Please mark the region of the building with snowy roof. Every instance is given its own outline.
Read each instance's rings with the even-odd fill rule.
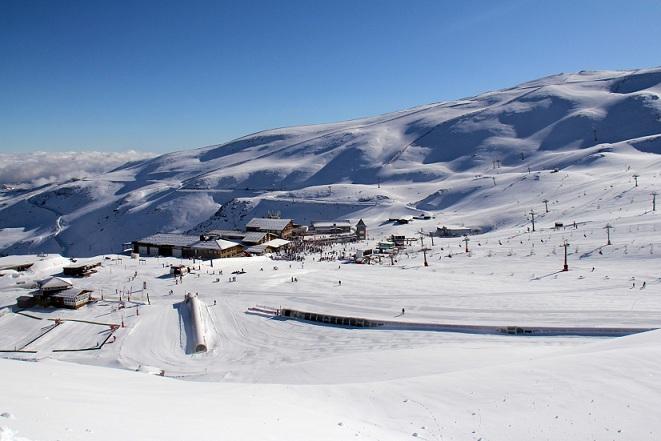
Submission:
[[[348,220],[340,220],[336,221],[313,221],[311,224],[311,229],[314,234],[337,234],[350,233],[352,229],[352,223]]]
[[[90,298],[90,291],[88,290],[76,288],[68,288],[68,289],[57,292],[49,296],[51,306],[77,309],[89,302]]]
[[[83,277],[88,276],[96,272],[97,267],[101,266],[101,261],[90,261],[92,262],[78,263],[63,267],[63,273],[65,276],[76,277]]]
[[[198,236],[168,233],[158,233],[133,242],[133,251],[143,256],[184,257],[184,248],[189,247],[200,240]]]
[[[184,257],[193,257],[203,259],[209,259],[233,257],[238,256],[243,254],[243,247],[238,243],[222,239],[214,239],[216,240],[201,241],[197,241],[189,247],[183,248]]]
[[[73,287],[72,283],[69,282],[57,277],[51,277],[38,282],[39,291],[43,293],[59,291]]]
[[[269,241],[277,238],[275,234],[264,232],[247,232],[243,238],[242,243],[248,246],[262,244]]]
[[[437,226],[436,233],[435,235],[439,237],[460,237],[466,235],[476,234],[479,233],[479,229],[476,229],[462,226],[446,225]]]
[[[38,282],[38,291],[32,292],[32,302],[23,295],[16,300],[19,307],[29,307],[37,303],[43,306],[50,306],[77,309],[89,302],[91,290],[75,288],[70,282],[57,277],[51,277]]]
[[[267,242],[257,245],[249,247],[245,250],[248,254],[255,255],[260,255],[277,252],[287,246],[290,242],[283,239],[277,238]]]
[[[198,236],[168,233],[158,233],[133,242],[133,250],[141,255],[148,256],[155,256],[209,259],[231,257],[242,254],[243,248],[240,244],[228,240],[217,238],[217,235],[211,234]]]
[[[241,241],[245,237],[246,233],[241,231],[235,230],[229,230],[216,229],[208,231],[200,236],[210,239],[221,239],[237,241]]]
[[[246,226],[246,232],[261,232],[274,234],[278,237],[285,239],[291,236],[294,226],[292,219],[259,218],[252,218]]]

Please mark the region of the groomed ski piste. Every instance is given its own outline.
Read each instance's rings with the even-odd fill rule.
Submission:
[[[281,210],[283,217],[364,219],[370,239],[304,255],[305,261],[278,260],[269,256],[201,261],[105,254],[87,258],[103,262],[94,275],[72,280],[76,287],[92,289],[97,301],[76,310],[31,308],[20,312],[12,306],[36,281],[59,273],[70,260],[57,254],[0,257],[0,267],[27,260],[36,262],[26,271],[3,270],[0,279],[0,335],[0,361],[0,440],[283,440],[404,440],[659,440],[661,429],[657,410],[661,404],[661,330],[661,217],[653,208],[652,193],[661,188],[660,155],[639,150],[640,145],[656,147],[659,139],[647,133],[643,138],[589,147],[545,152],[487,170],[468,169],[425,181],[385,181],[375,185],[339,181],[329,190],[324,186],[261,195],[256,207]],[[467,246],[460,238],[424,238],[428,267],[419,242],[381,264],[361,265],[335,258],[372,246],[393,234],[418,237],[418,231],[434,231],[439,224],[483,227],[483,233],[471,236]],[[483,327],[491,329],[622,329],[646,331],[621,337],[585,335],[582,331],[563,335],[451,332],[416,329],[416,324]],[[358,327],[273,315],[272,311],[289,309],[322,315],[398,323],[397,327]],[[436,217],[396,226],[387,219],[424,210]],[[183,263],[196,269],[179,283],[169,274],[169,265]],[[565,240],[569,270],[563,272]],[[535,232],[528,216],[535,210]],[[606,224],[613,226],[608,246]],[[136,220],[133,232],[145,226]],[[72,217],[64,231],[75,226]]]

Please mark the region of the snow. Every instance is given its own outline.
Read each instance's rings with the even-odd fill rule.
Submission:
[[[539,439],[658,440],[661,427],[656,410],[661,402],[661,330],[620,337],[478,335],[404,329],[412,323],[518,326],[661,328],[661,280],[657,254],[661,248],[661,218],[652,208],[652,193],[661,188],[658,104],[660,69],[636,71],[563,74],[455,102],[439,103],[377,117],[328,125],[279,129],[251,135],[222,146],[175,153],[127,165],[89,180],[0,193],[0,225],[18,238],[5,252],[53,251],[47,255],[3,256],[0,267],[34,261],[29,270],[0,272],[0,348],[0,364],[0,412],[16,417],[0,419],[0,439],[170,440],[189,439],[325,439],[534,440]],[[195,261],[196,269],[179,283],[169,274],[170,264],[194,265],[190,260],[150,257],[140,260],[114,254],[122,243],[163,231],[194,234],[215,228],[241,228],[252,218],[276,211],[298,223],[334,219],[365,220],[368,241],[338,245],[292,263],[266,256]],[[31,307],[26,317],[10,307],[16,299],[50,276],[61,277],[78,289],[90,289],[99,300],[76,310]],[[400,329],[363,329],[276,318],[265,312],[269,307],[400,322]],[[422,239],[394,257],[369,266],[335,258],[374,246],[394,234]],[[81,279],[63,278],[61,270],[72,262],[56,253],[91,256],[103,263],[96,273]],[[459,238],[428,238],[438,225],[459,225],[482,231],[466,244]],[[207,352],[196,353],[187,293],[197,298]],[[394,226],[389,218],[413,217],[423,210],[432,217]],[[561,271],[566,240],[569,271]],[[607,246],[605,224],[614,226]],[[530,211],[535,211],[535,231],[531,232]]]
[[[114,170],[81,180],[0,191],[0,227],[4,232],[1,242],[7,254],[46,252],[56,252],[71,256],[89,256],[120,251],[120,244],[159,232],[185,232],[197,228],[241,228],[253,217],[265,217],[269,211],[279,211],[299,222],[369,217],[386,210],[394,217],[410,215],[421,209],[429,211],[453,209],[462,202],[474,203],[473,192],[491,198],[503,188],[489,189],[496,177],[496,187],[523,178],[522,173],[577,168],[615,155],[645,166],[645,152],[660,153],[661,69],[613,71],[557,75],[462,100],[435,103],[380,116],[332,124],[267,130],[221,145],[177,152],[120,166]],[[443,189],[443,197],[436,201],[433,196]],[[489,229],[501,226],[487,219]]]
[[[187,382],[125,371],[70,364],[52,360],[30,363],[0,359],[0,387],[7,398],[2,403],[17,419],[3,422],[4,431],[36,439],[91,439],[95,440],[128,439],[187,439],[212,440],[221,436],[238,440],[261,439],[403,439],[417,435],[425,439],[497,439],[520,440],[551,439],[657,439],[660,427],[654,411],[661,397],[661,384],[655,368],[661,360],[660,341],[659,331],[583,346],[579,349],[486,365],[478,361],[439,373],[394,380],[324,385],[240,384]],[[436,350],[438,365],[462,355],[451,350]]]
[[[623,338],[531,337],[335,327],[251,314],[248,308],[258,305],[408,322],[519,325],[660,327],[661,294],[653,244],[661,242],[661,226],[655,214],[636,202],[633,184],[624,179],[625,194],[634,194],[634,203],[607,180],[594,188],[606,188],[601,207],[585,202],[576,228],[550,229],[554,214],[569,210],[594,190],[584,185],[573,191],[561,173],[544,175],[563,184],[547,215],[541,206],[536,233],[528,233],[524,215],[519,227],[502,228],[471,237],[469,256],[460,238],[425,239],[430,267],[424,267],[418,244],[397,256],[396,265],[356,265],[318,259],[318,254],[308,255],[304,262],[286,262],[263,257],[219,259],[204,263],[178,285],[168,273],[169,264],[193,262],[172,258],[146,258],[145,262],[123,256],[107,256],[98,272],[83,279],[68,279],[78,288],[90,288],[105,299],[76,311],[33,308],[29,313],[43,321],[6,311],[0,318],[0,344],[8,350],[28,336],[37,336],[52,319],[77,319],[126,325],[115,332],[116,339],[97,351],[56,352],[52,350],[93,347],[110,332],[108,327],[65,321],[25,348],[36,354],[7,354],[37,363],[2,360],[0,387],[9,399],[0,409],[17,417],[3,424],[18,435],[38,440],[57,435],[65,439],[214,439],[220,432],[233,439],[362,439],[397,439],[414,436],[425,439],[656,439],[661,428],[653,410],[661,401],[659,330]],[[40,264],[12,279],[0,278],[0,298],[6,304],[23,290],[15,283],[57,274],[66,259],[34,256]],[[195,354],[191,347],[190,320],[183,296],[195,292],[206,306],[205,333],[210,340],[209,352]],[[385,225],[370,231],[371,241],[333,247],[338,252],[364,248],[391,232],[413,235],[420,227],[435,230],[437,218],[399,226]],[[606,245],[601,215],[616,213],[611,247]],[[570,239],[569,272],[561,272],[563,238]],[[468,208],[463,216],[486,216],[494,207],[474,215]],[[117,291],[122,292],[127,308],[119,309]],[[229,274],[244,269],[235,282],[228,282]]]

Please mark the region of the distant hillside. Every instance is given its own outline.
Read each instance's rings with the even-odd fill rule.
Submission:
[[[527,185],[513,187],[504,196],[502,190],[532,172],[559,169],[571,174],[568,183],[599,179],[599,167],[622,167],[630,163],[650,164],[648,153],[661,154],[661,68],[630,71],[584,72],[554,75],[514,87],[460,100],[430,104],[390,114],[332,124],[275,129],[252,134],[226,144],[172,153],[126,164],[101,176],[28,190],[5,189],[0,192],[0,244],[4,253],[61,252],[70,255],[90,255],[119,250],[122,243],[158,231],[185,231],[215,226],[241,227],[251,216],[275,209],[302,222],[325,218],[368,218],[376,226],[389,215],[422,209],[437,212],[462,207],[463,213],[480,209],[483,200],[495,201],[495,191],[507,200],[534,200],[542,189]],[[495,228],[516,218],[506,213],[496,220],[481,220],[485,227]]]

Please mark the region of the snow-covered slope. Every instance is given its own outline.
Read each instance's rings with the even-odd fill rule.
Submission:
[[[90,255],[119,250],[121,243],[158,231],[183,231],[214,226],[242,226],[249,216],[276,210],[301,222],[322,218],[382,218],[386,214],[406,213],[415,208],[438,212],[456,207],[476,208],[487,199],[491,201],[533,200],[538,195],[528,192],[530,185],[515,186],[530,171],[564,169],[575,182],[598,186],[601,172],[626,167],[656,167],[661,147],[661,68],[630,71],[584,72],[551,76],[514,87],[460,100],[431,104],[380,116],[330,124],[267,130],[221,145],[163,155],[156,158],[130,163],[96,178],[0,194],[0,225],[5,253],[44,251],[76,255]],[[481,226],[488,229],[514,223],[518,217],[503,215],[496,219],[484,219]]]
[[[656,410],[661,399],[661,379],[657,371],[661,358],[661,333],[655,332],[592,344],[546,356],[497,365],[474,365],[443,373],[389,381],[334,385],[312,385],[193,383],[116,370],[51,361],[31,363],[0,359],[0,388],[5,398],[0,400],[0,439],[8,441],[35,439],[102,440],[256,440],[345,440],[352,439],[385,440],[417,439],[432,440],[654,440],[659,438],[660,424]]]

